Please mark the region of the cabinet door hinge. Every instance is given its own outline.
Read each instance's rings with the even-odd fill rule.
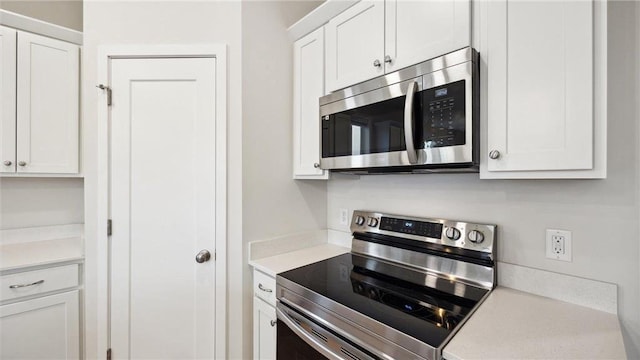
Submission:
[[[112,235],[112,220],[110,219],[108,219],[107,224],[107,235],[110,236]]]
[[[109,360],[111,360],[112,356],[112,351],[109,347],[109,349],[107,349],[106,359]]]
[[[102,90],[106,91],[107,97],[107,105],[110,106],[112,105],[112,89],[109,87],[102,84],[100,84],[95,87],[102,89],[100,90]]]

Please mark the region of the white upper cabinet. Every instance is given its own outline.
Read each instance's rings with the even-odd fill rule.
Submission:
[[[470,27],[471,21],[470,0],[444,1],[415,1],[397,0],[373,1],[363,0],[332,19],[326,26],[326,83],[328,91],[334,91],[447,53],[470,45],[471,36]]]
[[[326,24],[326,83],[328,91],[332,91],[384,74],[384,2],[378,1],[363,0],[332,19]]]
[[[486,105],[486,149],[483,148],[481,170],[483,178],[527,178],[606,177],[605,160],[606,144],[606,114],[601,111],[606,104],[606,72],[606,60],[602,60],[602,46],[606,55],[606,22],[603,35],[602,18],[603,6],[592,1],[501,1],[484,2],[481,12],[482,31],[480,52],[483,65],[481,77],[486,83],[484,98]]]
[[[18,32],[17,75],[17,172],[22,173],[78,173],[79,159],[79,47],[73,44],[33,34]]]
[[[0,87],[2,92],[0,95],[0,173],[14,173],[16,170],[16,144],[15,140],[16,128],[15,109],[16,99],[16,39],[17,35],[16,31],[11,29],[0,26]]]
[[[387,0],[385,4],[385,43],[384,48],[385,72],[391,72],[471,45],[471,22],[470,1],[451,1]]]
[[[320,158],[320,143],[319,98],[324,95],[324,28],[320,28],[294,43],[294,68],[293,101],[294,105],[293,114],[293,140],[294,148],[293,179],[328,179],[328,171],[319,168]]]

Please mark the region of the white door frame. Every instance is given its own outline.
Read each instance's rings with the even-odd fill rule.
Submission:
[[[216,189],[216,193],[215,284],[216,307],[215,312],[215,359],[226,359],[227,287],[226,278],[227,260],[227,94],[227,50],[225,44],[207,44],[203,45],[112,45],[98,47],[97,72],[97,84],[110,85],[110,60],[120,58],[144,58],[207,57],[216,59]],[[97,354],[85,354],[85,358],[103,358],[109,346],[109,286],[109,240],[107,236],[107,221],[109,217],[109,153],[109,128],[110,114],[107,104],[107,95],[98,97],[97,152],[97,174],[96,185],[98,222],[96,228],[95,243],[86,245],[95,251],[86,251],[86,265],[95,269],[97,277],[96,292],[96,308],[87,310],[85,320],[96,310],[96,335]]]

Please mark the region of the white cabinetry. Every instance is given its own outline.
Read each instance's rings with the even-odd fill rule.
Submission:
[[[17,31],[0,26],[0,87],[2,92],[0,96],[0,172],[15,172],[16,166],[16,144],[15,140],[16,134],[16,50]]]
[[[79,47],[73,44],[25,32],[2,29],[2,68],[3,74],[15,74],[16,83],[12,84],[2,76],[3,104],[0,135],[2,142],[0,172],[5,173],[36,174],[71,174],[79,172]],[[12,109],[3,107],[13,96],[17,107]],[[13,50],[5,49],[5,45],[12,46]],[[10,45],[12,36],[14,45]]]
[[[328,170],[319,169],[320,157],[320,141],[319,98],[324,95],[324,28],[320,28],[295,42],[293,49],[294,53],[293,116],[293,141],[294,147],[293,179],[328,179]]]
[[[501,0],[481,3],[481,27],[480,48],[484,85],[483,100],[486,104],[486,147],[482,150],[481,177],[488,178],[600,178],[606,175],[606,4],[596,1],[556,1],[550,2]]]
[[[79,309],[78,290],[24,301],[12,304],[0,306],[0,358],[5,359],[79,359],[80,340],[79,322]]]
[[[77,264],[72,264],[2,275],[0,279],[0,335],[0,359],[80,359],[80,319],[79,292],[77,288],[79,284],[79,270]]]
[[[470,45],[471,37],[470,29],[471,15],[469,0],[451,1],[411,1],[395,0],[377,1],[363,0],[332,19],[326,24],[326,85],[329,92],[372,78]]]
[[[276,305],[276,298],[275,289],[276,283],[274,278],[259,271],[254,269],[253,273],[254,277],[253,324],[253,357],[255,360],[276,359],[276,333],[277,320],[275,307]]]
[[[253,345],[254,359],[258,359],[263,360],[276,358],[276,329],[277,321],[275,308],[269,305],[257,297],[254,297],[253,306],[254,329],[253,330]]]

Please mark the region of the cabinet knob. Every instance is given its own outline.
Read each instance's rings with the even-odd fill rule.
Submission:
[[[19,160],[18,165],[22,167],[26,166],[26,162],[22,161],[20,161]]]
[[[381,66],[381,62],[377,59],[373,62],[373,66],[375,67],[379,67]]]
[[[313,167],[314,165],[314,168],[320,168],[320,164],[318,163],[314,163]]]
[[[385,55],[384,60],[385,63],[389,63],[389,65],[392,61],[392,59],[389,55]]]
[[[12,165],[12,161],[8,160],[7,160],[2,163],[6,166],[10,166]]]
[[[500,153],[498,150],[492,150],[491,152],[490,150],[489,156],[491,159],[495,159],[494,160],[499,158],[501,154]]]
[[[277,320],[270,320],[270,324],[272,327],[276,325],[277,324]]]

